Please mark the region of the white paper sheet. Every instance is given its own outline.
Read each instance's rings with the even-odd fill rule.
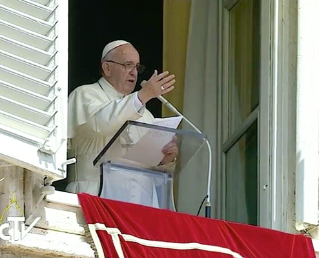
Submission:
[[[162,150],[167,143],[171,142],[175,134],[171,132],[167,132],[159,130],[150,129],[136,144],[135,143],[122,158],[131,160],[145,164],[150,166],[154,166],[158,165],[165,155],[162,152]],[[176,117],[160,118],[156,118],[153,123],[155,125],[176,129],[182,119],[181,115]]]

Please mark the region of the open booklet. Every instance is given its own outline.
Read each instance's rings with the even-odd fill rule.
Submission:
[[[137,143],[132,146],[129,150],[122,158],[131,160],[145,164],[145,165],[154,166],[158,165],[165,155],[161,152],[165,145],[172,141],[175,134],[171,132],[162,131],[160,130],[150,129]],[[177,117],[160,118],[156,118],[152,124],[156,125],[176,129],[182,120],[182,116],[175,116]]]

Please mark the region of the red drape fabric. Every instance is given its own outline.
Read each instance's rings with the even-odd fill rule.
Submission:
[[[93,224],[100,223],[109,228],[118,228],[122,234],[128,234],[142,239],[178,243],[197,243],[227,248],[239,254],[243,257],[256,258],[315,258],[315,254],[311,239],[302,235],[294,235],[264,228],[225,221],[206,218],[159,209],[128,203],[100,198],[88,194],[82,193],[78,195],[87,224]],[[124,256],[128,258],[153,257],[159,258],[164,257],[184,258],[199,257],[230,258],[230,255],[200,250],[175,250],[167,248],[148,247],[140,244],[126,241],[120,236],[121,244]],[[118,257],[111,237],[106,231],[98,230],[97,233],[103,248],[105,257]]]

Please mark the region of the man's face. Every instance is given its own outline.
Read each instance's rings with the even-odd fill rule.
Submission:
[[[131,44],[126,44],[114,49],[114,53],[109,60],[119,63],[119,64],[114,63],[110,62],[107,62],[109,66],[109,70],[105,74],[106,78],[117,91],[125,95],[132,93],[135,87],[137,81],[137,77],[138,73],[135,67],[130,71],[126,70],[125,66],[121,65],[120,64],[132,64],[134,65],[139,64],[140,61],[138,52]]]

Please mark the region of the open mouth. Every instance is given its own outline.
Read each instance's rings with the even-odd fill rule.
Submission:
[[[132,79],[131,79],[127,81],[130,81],[128,82],[134,83],[136,81]]]

